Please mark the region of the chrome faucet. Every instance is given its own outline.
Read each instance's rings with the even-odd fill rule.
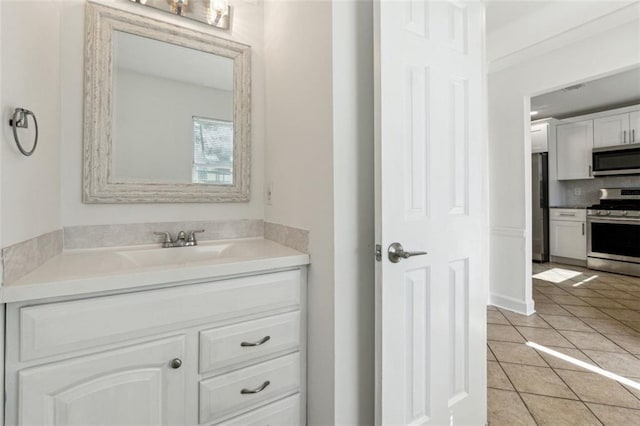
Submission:
[[[154,232],[155,235],[159,235],[164,237],[164,240],[161,246],[165,248],[178,247],[184,247],[197,246],[196,233],[201,233],[206,231],[203,229],[201,230],[196,230],[189,232],[188,236],[184,231],[180,231],[177,236],[175,240],[173,240],[169,232]]]

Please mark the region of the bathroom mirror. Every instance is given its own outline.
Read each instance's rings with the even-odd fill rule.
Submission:
[[[250,134],[250,47],[212,35],[97,4],[87,2],[86,25],[85,109],[83,199],[87,203],[236,202],[249,200]]]

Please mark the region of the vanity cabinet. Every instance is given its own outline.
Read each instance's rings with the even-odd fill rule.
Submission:
[[[572,259],[581,262],[586,262],[587,255],[586,242],[586,211],[583,209],[560,209],[552,208],[550,211],[550,252],[553,262],[554,258]]]
[[[561,124],[556,127],[557,131],[557,166],[558,180],[588,179],[592,177],[592,159],[591,157],[593,145],[593,120],[585,120],[565,124]]]
[[[6,425],[93,425],[97,424],[164,425],[263,424],[266,418],[270,424],[305,424],[306,314],[306,268],[301,268],[199,283],[175,285],[169,284],[164,288],[71,300],[9,303],[7,307],[6,402]]]

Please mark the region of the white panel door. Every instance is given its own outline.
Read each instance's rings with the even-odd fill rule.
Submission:
[[[625,113],[594,119],[594,137],[593,148],[608,146],[620,145],[631,142],[631,134],[629,130],[629,113]]]
[[[486,341],[485,310],[487,298],[487,235],[485,186],[487,167],[484,132],[483,49],[484,32],[482,3],[450,1],[385,1],[375,2],[376,74],[376,236],[382,255],[376,271],[376,423],[388,425],[421,424],[486,424]],[[393,242],[401,243],[406,251],[425,250],[429,254],[410,257],[393,264],[388,256],[388,249]]]
[[[592,157],[591,157],[593,145],[593,120],[589,120],[572,123],[557,126],[557,168],[558,180],[587,179],[592,177]]]
[[[629,114],[630,120],[630,126],[629,124],[630,129],[631,139],[630,137],[631,143],[640,143],[640,111],[634,111]]]
[[[90,426],[105,425],[176,425],[185,424],[185,367],[173,368],[170,362],[177,358],[184,361],[184,338],[177,337],[137,345],[126,348],[73,359],[23,370],[18,373],[19,389],[19,425]]]

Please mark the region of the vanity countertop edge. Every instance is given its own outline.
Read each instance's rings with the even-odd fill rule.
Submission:
[[[248,275],[304,266],[310,263],[309,255],[262,238],[245,238],[234,240],[224,240],[205,242],[197,247],[213,247],[217,244],[229,247],[235,244],[239,249],[254,250],[254,256],[223,258],[185,262],[167,263],[160,265],[128,265],[124,268],[120,267],[127,260],[120,259],[131,253],[156,252],[161,255],[168,253],[184,256],[190,248],[159,248],[155,246],[138,246],[95,249],[70,250],[56,256],[34,271],[13,283],[0,286],[0,303],[8,303],[34,301],[44,299],[85,296],[90,297],[111,292],[145,290],[157,287],[186,285],[209,280],[215,281],[244,275]]]

